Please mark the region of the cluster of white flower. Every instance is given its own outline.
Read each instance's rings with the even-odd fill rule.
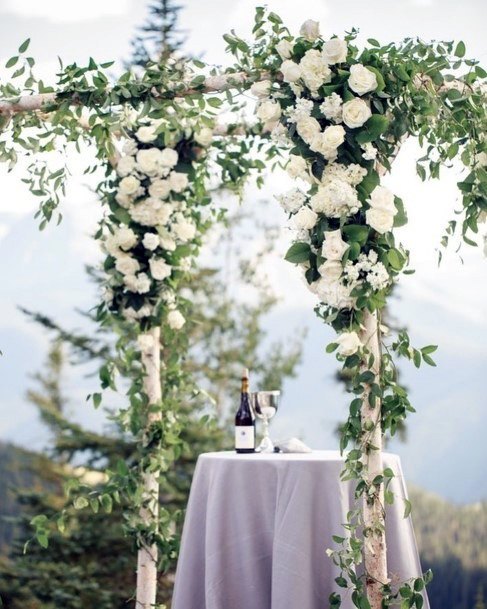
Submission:
[[[172,329],[180,329],[185,322],[183,315],[177,310],[174,292],[164,282],[172,277],[174,270],[189,270],[192,257],[175,258],[171,256],[178,246],[190,243],[197,234],[197,227],[183,195],[189,186],[187,174],[176,170],[179,160],[178,152],[172,147],[159,148],[156,143],[160,121],[153,121],[140,125],[133,121],[129,128],[134,131],[134,136],[126,141],[116,169],[119,179],[114,200],[129,213],[130,224],[109,225],[102,238],[105,251],[113,260],[113,270],[109,272],[109,283],[105,293],[105,300],[110,305],[118,293],[124,295],[117,303],[125,319],[138,320],[152,316],[159,301],[165,301],[168,311],[167,322]],[[210,144],[211,139],[211,129],[203,129],[192,136],[199,146]],[[137,298],[137,307],[131,306],[131,295],[144,295],[144,299]]]
[[[354,262],[348,260],[345,265],[344,274],[347,280],[347,284],[353,288],[357,286],[364,281],[368,283],[372,289],[376,291],[381,290],[389,286],[391,282],[391,278],[388,273],[386,268],[378,259],[377,253],[371,249],[367,255],[363,253],[359,255],[358,260]]]
[[[392,230],[394,222],[394,218],[398,211],[395,205],[393,193],[383,186],[377,186],[372,192],[368,201],[370,207],[366,212],[366,220],[368,225],[381,234]]]

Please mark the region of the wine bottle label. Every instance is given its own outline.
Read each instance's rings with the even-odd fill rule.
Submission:
[[[235,426],[235,449],[255,449],[255,434],[253,426]]]

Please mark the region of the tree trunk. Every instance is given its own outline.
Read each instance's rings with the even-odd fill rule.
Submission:
[[[366,585],[367,597],[372,609],[381,609],[382,597],[381,589],[382,585],[388,582],[387,571],[384,501],[384,487],[382,483],[376,492],[371,495],[365,495],[363,505],[364,539],[364,562],[366,574]],[[381,417],[381,407],[380,400],[376,399],[372,407],[369,399],[370,387],[363,393],[363,399],[361,411],[365,473],[366,480],[369,486],[377,475],[383,475]],[[380,344],[380,330],[377,315],[366,311],[361,336],[362,342],[374,357],[374,362],[370,369],[377,375],[379,374],[381,353]]]
[[[145,544],[138,550],[137,571],[136,609],[153,609],[156,602],[157,582],[157,570],[158,550],[155,544],[149,545]],[[144,390],[148,398],[149,406],[160,406],[162,394],[160,376],[160,328],[154,328],[145,335],[152,338],[152,342],[148,348],[142,350],[142,361],[145,371]],[[157,528],[159,505],[159,472],[143,473],[144,497],[144,506],[140,511],[141,518],[148,527]],[[154,422],[161,420],[162,414],[159,408],[153,412],[149,412],[147,418],[147,428]]]

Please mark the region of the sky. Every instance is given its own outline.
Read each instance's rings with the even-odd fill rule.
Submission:
[[[409,419],[407,443],[392,441],[388,449],[400,453],[407,479],[458,503],[477,501],[487,496],[487,484],[484,473],[487,450],[483,432],[485,404],[484,373],[487,361],[487,261],[480,248],[463,248],[458,256],[452,248],[438,269],[437,248],[444,227],[458,203],[456,184],[460,176],[458,166],[444,172],[441,180],[424,184],[415,176],[415,159],[421,154],[416,141],[406,142],[385,184],[405,200],[410,223],[398,231],[399,238],[410,250],[414,275],[402,278],[391,308],[396,319],[408,326],[414,345],[439,344],[437,367],[418,370],[402,365],[402,376],[418,413]],[[20,313],[18,306],[45,312],[67,327],[80,327],[83,322],[76,310],[89,309],[97,297],[84,272],[84,266],[100,258],[91,236],[99,214],[98,202],[88,188],[95,183],[81,173],[90,156],[88,150],[70,160],[72,173],[63,207],[64,223],[39,232],[34,218],[35,204],[22,182],[22,162],[10,175],[0,166],[1,193],[0,202],[0,347],[4,353],[0,363],[0,439],[39,449],[47,442],[33,407],[24,400],[30,376],[38,370],[48,349],[48,337]],[[281,301],[266,321],[270,339],[287,338],[307,327],[303,361],[296,378],[286,382],[281,408],[272,423],[272,432],[276,438],[298,435],[313,448],[336,448],[334,429],[346,414],[347,397],[334,380],[336,361],[324,352],[324,346],[333,339],[333,332],[313,316],[314,299],[302,284],[295,269],[281,259],[290,242],[283,215],[273,197],[292,185],[283,173],[266,176],[264,192],[250,185],[244,201],[261,218],[283,225],[276,255],[265,261],[265,270]],[[85,0],[80,4],[57,0],[0,0],[0,63],[1,67],[26,37],[32,38],[30,50],[46,83],[53,80],[59,57],[82,64],[91,56],[100,61],[127,59],[134,28],[146,18],[146,3],[142,0]],[[464,39],[468,54],[487,64],[487,44],[484,33],[486,10],[483,0],[456,2],[449,0],[346,0],[276,0],[266,4],[280,15],[293,33],[307,17],[320,21],[324,35],[338,34],[354,26],[360,28],[362,39],[373,37],[385,42],[416,35],[426,39]],[[188,32],[187,50],[214,65],[229,65],[222,34],[233,29],[245,36],[250,30],[255,4],[249,0],[189,0],[181,14],[181,26]],[[96,378],[83,378],[69,371],[64,381],[73,416],[95,430],[105,424],[102,413],[94,411],[85,401],[86,394],[96,389]],[[246,246],[258,251],[260,237]],[[262,206],[263,197],[271,202]]]

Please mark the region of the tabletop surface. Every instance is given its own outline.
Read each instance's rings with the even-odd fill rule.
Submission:
[[[342,455],[336,450],[315,450],[310,453],[255,453],[239,454],[234,451],[225,451],[204,453],[199,456],[199,460],[230,460],[238,462],[273,461],[301,461],[312,462],[317,461],[324,462],[344,462],[346,454]],[[389,453],[383,453],[385,461],[399,457],[395,454]]]

